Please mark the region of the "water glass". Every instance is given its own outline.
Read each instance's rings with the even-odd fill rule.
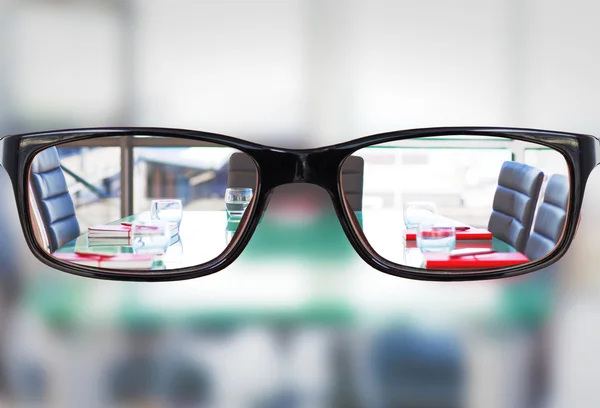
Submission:
[[[226,245],[229,245],[235,234],[240,221],[236,221],[228,220],[226,228]]]
[[[180,236],[176,236],[171,238],[168,248],[164,254],[162,258],[162,262],[166,267],[166,269],[172,269],[181,268],[183,261],[183,246],[182,241]]]
[[[252,199],[253,195],[253,190],[250,188],[227,188],[225,194],[225,203],[227,212],[231,218],[241,218],[244,212]]]
[[[159,220],[152,220],[148,222],[133,222],[131,228],[131,241],[134,253],[164,254],[169,246],[171,239],[169,224],[165,221]]]
[[[455,248],[456,240],[456,233],[454,224],[439,218],[435,218],[435,219],[422,222],[417,228],[416,238],[418,248],[423,252],[450,252]]]
[[[183,215],[183,210],[182,201],[178,199],[160,199],[158,200],[153,200],[151,204],[151,219],[165,221],[171,225],[175,225],[178,227],[180,226]]]
[[[403,218],[406,229],[416,229],[421,223],[430,222],[435,218],[436,212],[436,206],[434,202],[418,201],[406,202],[403,209]]]

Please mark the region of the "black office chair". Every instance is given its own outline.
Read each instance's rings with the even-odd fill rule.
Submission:
[[[73,204],[61,166],[58,152],[55,147],[51,147],[38,154],[33,161],[31,168],[30,181],[31,194],[39,216],[40,230],[47,240],[48,251],[52,252],[80,235],[80,228]]]
[[[364,159],[359,156],[349,156],[344,162],[342,168],[342,187],[346,199],[351,208],[355,211],[362,211],[363,189],[364,167]]]
[[[251,157],[243,153],[236,152],[231,155],[229,161],[228,177],[227,184],[228,188],[250,188],[255,189],[257,184],[256,166]]]
[[[560,239],[565,225],[569,194],[569,181],[567,176],[555,174],[549,178],[545,191],[543,200],[538,209],[532,232],[528,240],[524,253],[530,260],[539,259],[552,251]]]
[[[493,202],[493,210],[488,223],[488,230],[497,238],[507,243],[522,253],[527,243],[532,225],[535,211],[544,176],[542,171],[534,167],[517,162],[508,161],[503,164],[500,172],[496,191]]]
[[[353,210],[358,211],[362,210],[363,187],[364,159],[358,156],[350,156],[344,163],[342,169],[342,185],[347,200]],[[256,170],[256,166],[251,158],[247,154],[236,152],[231,155],[229,163],[228,178],[227,184],[229,188],[255,188],[257,181]]]

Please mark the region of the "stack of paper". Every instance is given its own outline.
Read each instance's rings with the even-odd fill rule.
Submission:
[[[130,244],[130,240],[131,226],[123,225],[101,225],[88,228],[88,242],[90,246],[103,245],[117,245],[126,246]]]

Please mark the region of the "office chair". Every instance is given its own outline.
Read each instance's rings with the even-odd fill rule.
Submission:
[[[229,161],[228,177],[227,184],[228,188],[250,188],[255,189],[257,184],[256,166],[250,156],[243,153],[236,152],[231,155]]]
[[[359,156],[350,156],[344,161],[342,168],[342,186],[347,202],[354,211],[362,211],[363,189],[364,163],[364,159]]]
[[[488,230],[496,237],[512,246],[520,252],[524,252],[529,236],[544,175],[542,171],[534,167],[517,162],[507,161],[502,166],[498,179],[498,183],[493,202],[493,210],[488,223]]]
[[[62,246],[80,235],[80,228],[73,204],[61,166],[58,152],[55,147],[51,147],[38,154],[33,161],[30,173],[30,182],[31,194],[35,207],[34,213],[38,214],[40,231],[45,237],[48,252],[53,252]]]
[[[555,174],[550,177],[547,184],[542,202],[538,209],[532,233],[530,235],[524,253],[530,259],[538,259],[551,252],[560,239],[564,228],[569,195],[569,181],[567,176]]]

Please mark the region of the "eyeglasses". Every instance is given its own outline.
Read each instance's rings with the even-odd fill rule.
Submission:
[[[1,139],[2,163],[12,182],[23,233],[33,254],[45,264],[68,273],[102,279],[146,281],[184,280],[214,273],[232,264],[248,243],[259,223],[269,228],[269,219],[262,217],[274,188],[291,183],[310,183],[327,190],[344,233],[360,257],[373,268],[395,276],[420,280],[451,281],[491,279],[520,275],[550,266],[565,254],[575,234],[586,182],[598,162],[599,140],[589,135],[529,129],[472,127],[445,127],[388,132],[321,148],[298,150],[269,147],[222,135],[197,131],[157,128],[107,128],[63,130],[7,136]],[[169,223],[169,208],[163,208],[160,219],[167,221],[170,240],[166,250],[138,251],[166,238],[153,236],[151,202],[160,199],[181,200],[176,223]],[[123,219],[118,207],[123,200],[134,200],[134,211]],[[147,232],[131,240],[131,227],[148,224]],[[169,252],[174,247],[180,252],[177,263],[169,263]],[[126,176],[133,180],[133,186],[121,185]],[[124,156],[127,169],[119,169]],[[178,247],[177,242],[185,242],[185,251]]]

